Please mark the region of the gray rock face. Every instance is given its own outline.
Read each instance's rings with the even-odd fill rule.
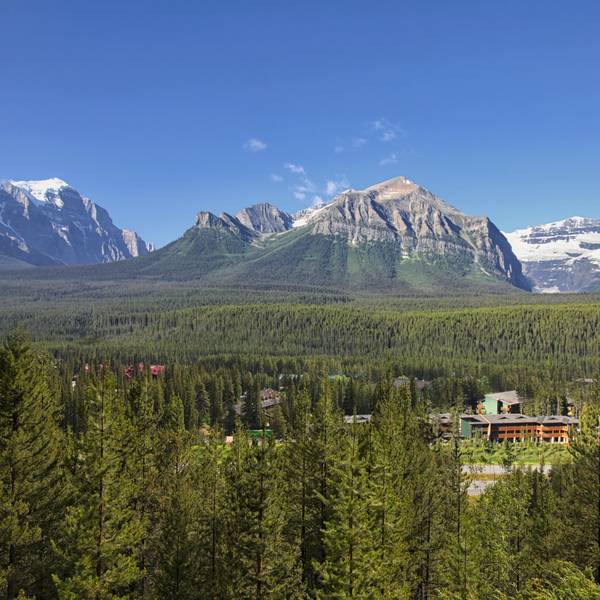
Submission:
[[[505,234],[523,265],[526,274],[533,284],[535,291],[546,293],[571,292],[588,292],[600,290],[600,219],[580,217],[572,217],[567,219],[543,225],[534,226]]]
[[[218,216],[206,211],[202,211],[197,214],[196,227],[200,229],[212,230],[226,232],[238,237],[247,242],[251,242],[257,238],[258,234],[253,230],[247,227],[237,218],[223,212]]]
[[[292,216],[269,204],[259,204],[243,209],[234,217],[223,213],[218,217],[211,213],[203,212],[198,214],[196,227],[228,232],[248,243],[260,247],[269,245],[268,237],[272,234],[291,235],[291,229],[316,236],[326,236],[344,240],[350,247],[379,245],[394,249],[394,254],[404,259],[416,258],[430,262],[446,261],[450,269],[466,272],[473,270],[501,279],[523,289],[530,289],[529,281],[524,277],[521,265],[504,236],[487,217],[474,217],[465,215],[424,188],[403,177],[399,177],[358,191],[352,189],[342,193],[327,204],[321,204],[300,212]],[[282,257],[282,262],[301,258],[296,255]],[[276,261],[276,251],[270,258]]]
[[[287,231],[293,227],[293,219],[291,215],[268,203],[261,203],[243,209],[236,214],[237,219],[248,228],[261,234],[281,233]]]
[[[473,217],[465,215],[424,188],[403,177],[399,177],[368,188],[362,191],[348,190],[324,207],[312,213],[304,226],[312,228],[314,234],[342,236],[352,245],[382,242],[391,242],[400,246],[404,257],[418,256],[425,257],[443,256],[478,265],[486,273],[500,277],[521,288],[528,289],[530,285],[523,275],[521,265],[504,236],[487,217]]]
[[[117,261],[146,254],[152,249],[134,232],[120,229],[115,226],[106,210],[81,195],[62,180],[53,179],[40,181],[11,181],[0,184],[0,254],[36,265],[69,264],[91,264]]]

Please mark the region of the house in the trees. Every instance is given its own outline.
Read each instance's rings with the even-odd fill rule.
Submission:
[[[261,408],[268,413],[270,409],[272,409],[282,403],[284,396],[284,392],[269,388],[264,388],[260,393],[260,399]],[[237,415],[242,415],[242,402],[240,402],[233,407]],[[242,398],[242,401],[245,397],[245,393]]]
[[[567,416],[556,415],[544,416],[528,416],[521,414],[508,414],[480,414],[474,415],[464,414],[460,416],[461,426],[461,437],[467,439],[477,438],[496,442],[510,441],[508,442],[530,441],[565,444],[569,444],[572,440],[577,431],[578,419]]]
[[[372,414],[362,414],[358,415],[344,415],[344,422],[347,424],[365,424],[370,422],[372,418]]]
[[[511,414],[520,413],[522,401],[517,391],[514,390],[505,392],[486,394],[483,400],[479,403],[477,412],[480,414],[491,415],[505,414],[509,413]]]

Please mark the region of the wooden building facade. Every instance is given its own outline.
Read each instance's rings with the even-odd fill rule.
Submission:
[[[572,417],[556,415],[544,416],[528,416],[521,414],[470,415],[464,414],[460,416],[461,424],[461,438],[477,438],[500,442],[507,440],[512,442],[525,441],[533,441],[549,443],[569,444],[578,429],[578,419]]]

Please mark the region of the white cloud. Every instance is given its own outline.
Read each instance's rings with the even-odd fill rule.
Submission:
[[[347,140],[338,141],[334,147],[334,152],[337,154],[344,152],[348,150],[356,150],[360,148],[367,143],[367,139],[362,137],[353,137]]]
[[[405,133],[399,125],[395,124],[384,118],[380,118],[372,122],[371,125],[372,129],[377,133],[380,141],[387,142],[391,141],[401,136],[405,135]]]
[[[325,194],[329,196],[333,196],[338,194],[349,187],[349,181],[344,177],[336,180],[332,179],[327,179],[324,190]]]
[[[304,167],[300,165],[298,165],[291,163],[284,163],[284,168],[295,174],[306,175],[306,173]]]
[[[279,183],[283,181],[283,177],[279,175],[275,174],[272,173],[270,176],[270,180],[275,183]]]
[[[325,188],[325,193],[331,196],[336,194],[338,188],[337,183],[331,180],[327,180]]]
[[[293,187],[296,191],[304,193],[311,193],[315,191],[315,186],[313,182],[309,179],[305,177],[300,183]]]
[[[252,152],[259,152],[264,150],[267,148],[267,144],[263,141],[257,138],[250,138],[243,146],[245,150]]]
[[[299,200],[304,200],[306,197],[306,192],[296,191],[294,193],[294,197]]]
[[[325,204],[325,203],[324,199],[320,196],[319,195],[315,195],[312,199],[312,207],[319,207]]]
[[[384,158],[380,160],[379,164],[380,166],[384,166],[388,165],[395,164],[398,162],[398,157],[396,152],[390,154]]]

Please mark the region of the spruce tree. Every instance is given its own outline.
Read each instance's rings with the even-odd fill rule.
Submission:
[[[78,441],[77,460],[72,476],[75,489],[74,501],[68,508],[63,542],[60,547],[64,564],[69,567],[66,575],[56,574],[55,581],[60,599],[93,598],[97,600],[127,598],[143,578],[144,573],[140,565],[140,544],[144,536],[144,525],[135,506],[136,488],[128,473],[129,449],[134,440],[122,437],[122,432],[130,431],[126,424],[125,406],[117,391],[114,376],[104,372],[97,383],[89,388],[87,428]]]
[[[15,599],[21,590],[28,594],[51,597],[51,573],[59,567],[52,543],[58,541],[61,519],[64,513],[67,487],[63,465],[63,437],[58,427],[59,409],[55,392],[49,384],[50,363],[48,358],[34,351],[28,341],[19,333],[9,337],[0,350],[0,572],[1,594],[9,600]]]
[[[564,499],[563,521],[566,525],[568,534],[564,548],[566,557],[582,568],[592,568],[597,582],[600,583],[600,403],[600,390],[596,389],[594,393],[594,403],[589,402],[583,409],[580,421],[580,431],[570,449],[573,459],[572,469],[565,468],[571,473]]]
[[[197,469],[190,443],[191,439],[185,429],[183,404],[178,396],[173,396],[166,406],[163,418],[164,428],[161,434],[161,456],[159,469],[163,485],[158,497],[158,505],[159,517],[154,541],[155,565],[154,587],[157,597],[174,600],[192,600],[196,598],[208,597],[201,594],[198,577],[200,553],[198,533],[200,499],[195,477]]]
[[[360,425],[355,423],[348,426],[348,431],[340,431],[337,440],[340,454],[338,460],[330,463],[329,467],[328,486],[332,491],[327,498],[322,498],[329,510],[329,515],[323,530],[325,555],[324,560],[316,565],[322,581],[322,587],[317,593],[318,598],[369,598],[374,596],[377,590],[374,567],[376,557],[373,544],[371,521],[371,495],[365,460],[361,455],[360,446]]]

